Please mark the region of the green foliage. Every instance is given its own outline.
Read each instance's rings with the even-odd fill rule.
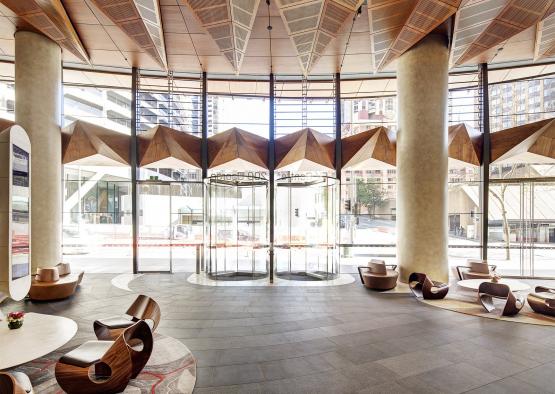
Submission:
[[[380,184],[366,182],[361,179],[357,179],[357,202],[361,205],[366,207],[371,215],[374,215],[376,208],[382,205],[386,200],[385,192],[383,190]]]

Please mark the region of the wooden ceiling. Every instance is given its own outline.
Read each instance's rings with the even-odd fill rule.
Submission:
[[[450,19],[454,27],[451,61],[452,68],[486,61],[491,63],[517,61],[529,64],[555,56],[555,0],[367,0],[271,0],[269,6],[263,0],[0,0],[0,57],[14,58],[14,32],[19,28],[39,31],[59,43],[64,53],[64,62],[69,65],[78,64],[87,68],[128,68],[134,66],[153,71],[197,72],[205,71],[215,75],[266,75],[272,72],[284,75],[365,74],[395,71],[396,59],[439,25]]]

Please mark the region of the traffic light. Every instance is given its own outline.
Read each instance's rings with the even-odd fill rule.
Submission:
[[[296,208],[294,210],[295,217],[299,217],[299,210],[300,209]]]
[[[344,205],[345,211],[346,211],[350,212],[351,210],[351,201],[352,200],[348,199],[346,201],[345,199]]]

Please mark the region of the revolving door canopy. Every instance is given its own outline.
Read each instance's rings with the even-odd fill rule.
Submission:
[[[276,234],[275,251],[276,275],[284,279],[307,280],[322,280],[335,278],[339,272],[339,263],[337,243],[337,228],[336,224],[337,210],[337,184],[335,179],[325,176],[311,175],[307,176],[289,176],[278,179],[276,183]]]
[[[268,246],[268,180],[258,175],[250,175],[234,174],[232,175],[214,175],[206,179],[206,204],[205,265],[207,274],[216,279],[238,280],[245,279],[256,279],[266,277],[269,271],[267,258]]]

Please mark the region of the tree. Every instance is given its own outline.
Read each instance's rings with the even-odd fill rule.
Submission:
[[[510,260],[510,227],[507,215],[506,204],[505,198],[507,187],[510,185],[507,183],[503,183],[500,188],[499,194],[490,187],[490,192],[493,197],[499,202],[501,210],[503,231],[504,235],[505,246],[506,254],[506,260]],[[502,178],[505,179],[512,177],[517,168],[517,167],[514,163],[512,167]],[[487,221],[487,218],[483,219]]]
[[[374,217],[376,208],[382,205],[386,200],[384,191],[382,189],[381,185],[373,183],[366,182],[361,179],[357,179],[357,202],[361,205],[365,206],[372,217]]]

